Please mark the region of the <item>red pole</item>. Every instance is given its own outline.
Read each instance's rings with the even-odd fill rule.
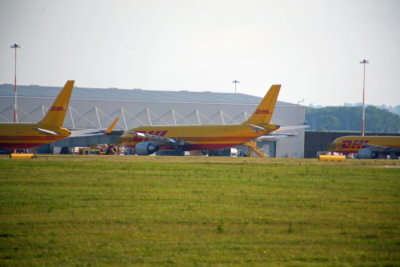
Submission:
[[[9,47],[14,49],[14,59],[15,63],[14,68],[14,118],[14,122],[18,122],[17,107],[17,80],[16,76],[17,64],[17,48],[21,48],[21,46],[19,44],[15,43]]]
[[[364,60],[359,63],[364,64],[363,81],[363,86],[362,107],[362,136],[366,135],[365,134],[365,84],[366,64],[369,63],[368,61],[364,59]]]
[[[15,123],[18,122],[17,107],[17,83],[16,72],[17,66],[16,68],[17,62],[17,47],[16,44],[14,48],[15,52],[15,58],[14,79],[14,121]]]

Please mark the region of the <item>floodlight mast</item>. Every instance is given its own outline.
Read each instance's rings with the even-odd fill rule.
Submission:
[[[366,64],[367,64],[370,62],[365,59],[359,63],[364,65],[363,80],[363,85],[362,104],[362,136],[366,135],[365,134],[365,84],[366,68]]]
[[[231,82],[234,83],[235,93],[236,95],[236,91],[237,83],[241,83],[239,82],[241,81],[235,80]]]
[[[14,111],[13,120],[14,122],[18,122],[17,107],[17,80],[16,76],[17,70],[17,49],[22,47],[20,46],[22,45],[15,43],[9,47],[14,49]]]

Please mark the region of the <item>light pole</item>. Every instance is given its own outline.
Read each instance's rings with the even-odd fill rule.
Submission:
[[[366,135],[365,134],[365,83],[366,65],[370,62],[368,61],[364,59],[364,60],[359,63],[364,65],[363,80],[363,94],[362,99],[363,97],[362,108],[362,136]]]
[[[235,80],[231,82],[235,84],[234,88],[235,86],[235,95],[236,93],[236,89],[237,83],[241,83],[239,82],[241,81]]]
[[[21,46],[20,44],[15,43],[9,47],[14,49],[14,64],[15,62],[14,71],[14,118],[14,122],[18,122],[17,107],[17,80],[16,76],[17,66],[17,49],[22,47]]]

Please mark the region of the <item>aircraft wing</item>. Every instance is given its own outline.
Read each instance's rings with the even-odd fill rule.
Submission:
[[[379,152],[391,153],[392,152],[398,152],[399,150],[399,149],[391,147],[384,146],[367,143],[355,142],[353,143],[361,146],[370,148],[372,151]]]
[[[296,125],[294,126],[279,126],[281,127],[274,132],[276,132],[285,131],[296,130],[308,128],[310,127],[307,125]]]
[[[88,136],[95,136],[107,134],[111,133],[113,129],[117,123],[119,119],[120,118],[116,118],[106,130],[102,129],[89,129],[81,130],[71,131],[71,135],[68,137],[70,138]]]
[[[279,134],[275,133],[269,133],[271,134],[264,135],[259,137],[253,140],[257,141],[272,140],[283,139],[292,137],[296,137],[297,135],[297,133],[283,133]]]
[[[130,133],[136,136],[147,139],[153,142],[154,144],[159,145],[167,144],[175,146],[181,146],[187,144],[183,141],[181,140],[171,139],[173,138],[168,138],[156,135],[149,134],[140,132],[136,132],[132,131]]]
[[[87,136],[98,134],[100,134],[104,133],[104,130],[102,129],[86,129],[84,130],[75,130],[71,131],[71,133],[70,137]]]
[[[255,139],[255,141],[272,140],[283,139],[292,137],[296,137],[298,134],[295,132],[286,132],[289,131],[303,129],[310,127],[306,125],[298,125],[296,126],[282,126],[278,129],[266,135],[261,136]]]

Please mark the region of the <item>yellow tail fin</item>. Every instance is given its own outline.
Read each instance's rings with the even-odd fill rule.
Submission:
[[[254,112],[250,118],[243,123],[244,124],[251,124],[258,125],[269,124],[271,120],[275,107],[279,93],[281,85],[272,85],[271,87]]]
[[[42,124],[59,127],[62,127],[68,107],[73,88],[74,84],[74,80],[71,80],[67,81],[64,87],[59,94],[48,111],[45,116],[40,122]]]
[[[104,134],[110,134],[117,123],[119,119],[119,117],[117,117],[112,123],[106,130],[105,132],[104,130]]]

